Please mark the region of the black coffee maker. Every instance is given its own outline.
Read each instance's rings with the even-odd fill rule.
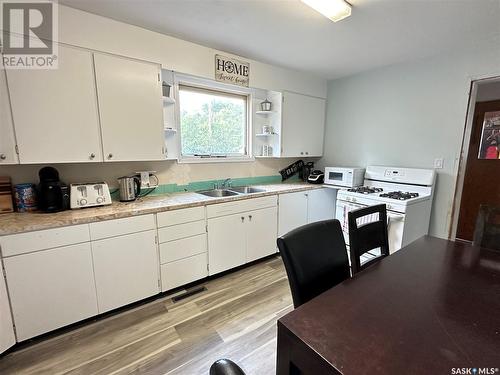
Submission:
[[[40,168],[39,174],[40,182],[38,186],[38,206],[41,211],[51,213],[69,209],[69,190],[68,185],[60,181],[58,172],[55,168],[49,167]]]

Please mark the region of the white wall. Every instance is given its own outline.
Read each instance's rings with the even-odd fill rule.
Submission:
[[[165,68],[202,77],[214,79],[215,53],[233,55],[134,26],[60,5],[59,10],[59,42],[159,63]],[[104,180],[114,185],[117,177],[139,170],[157,170],[161,184],[175,183],[184,184],[188,182],[229,177],[239,177],[277,175],[278,171],[291,163],[294,159],[276,160],[266,160],[260,159],[254,162],[246,163],[179,164],[172,161],[143,163],[91,164],[75,164],[55,165],[65,182]],[[308,73],[290,70],[248,59],[244,59],[250,62],[250,86],[280,91],[287,90],[325,98],[327,91],[327,80]],[[14,183],[38,181],[37,171],[41,166],[0,166],[0,175],[7,175],[12,177]]]
[[[325,155],[321,162],[321,166],[336,165],[390,165],[412,167],[432,168],[434,158],[444,158],[444,168],[438,171],[438,182],[431,221],[430,234],[442,237],[448,236],[456,178],[467,109],[469,88],[471,79],[500,75],[500,49],[498,45],[474,51],[449,54],[434,58],[387,67],[329,82],[328,89],[327,120],[325,140]]]

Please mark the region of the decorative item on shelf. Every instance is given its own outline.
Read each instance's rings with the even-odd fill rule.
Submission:
[[[279,171],[282,177],[282,181],[283,181],[291,177],[297,173],[303,168],[304,164],[303,160],[299,160],[285,168]]]
[[[273,150],[272,146],[268,145],[262,145],[261,157],[262,156],[273,156]]]
[[[267,99],[266,100],[260,103],[261,109],[263,111],[271,111],[272,107],[272,103]]]
[[[29,212],[36,211],[38,207],[37,204],[36,186],[32,183],[25,183],[21,184],[17,184],[14,188],[15,194],[16,210],[19,212]]]
[[[262,134],[273,134],[273,130],[274,130],[272,126],[268,125],[264,125],[262,128]]]
[[[171,86],[164,81],[162,83],[162,93],[163,97],[170,97],[170,90]]]
[[[0,176],[0,213],[9,213],[14,211],[13,205],[12,192],[12,187],[10,178],[6,176]]]

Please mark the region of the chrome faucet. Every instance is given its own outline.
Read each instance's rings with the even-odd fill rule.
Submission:
[[[222,183],[221,186],[222,189],[229,187],[231,187],[232,183],[232,179],[230,178],[225,179]]]

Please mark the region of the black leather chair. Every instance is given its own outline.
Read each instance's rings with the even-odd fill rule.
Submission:
[[[500,251],[500,207],[498,206],[481,205],[479,211],[476,223],[473,240],[473,244],[478,246]]]
[[[228,359],[219,359],[211,365],[209,372],[210,375],[245,375],[245,373],[237,364],[232,361]]]
[[[346,247],[341,226],[338,220],[326,220],[305,225],[294,230],[279,238],[277,242],[289,280],[293,301],[295,308],[306,302],[350,277],[349,267]]]
[[[351,267],[353,275],[368,267],[382,258],[389,255],[388,230],[386,204],[379,204],[381,205],[369,206],[348,212],[349,239]],[[380,249],[380,256],[377,256],[363,263],[360,261],[362,256],[375,249]],[[370,216],[378,214],[378,220],[360,224],[357,220],[363,221],[363,218],[370,219]]]

